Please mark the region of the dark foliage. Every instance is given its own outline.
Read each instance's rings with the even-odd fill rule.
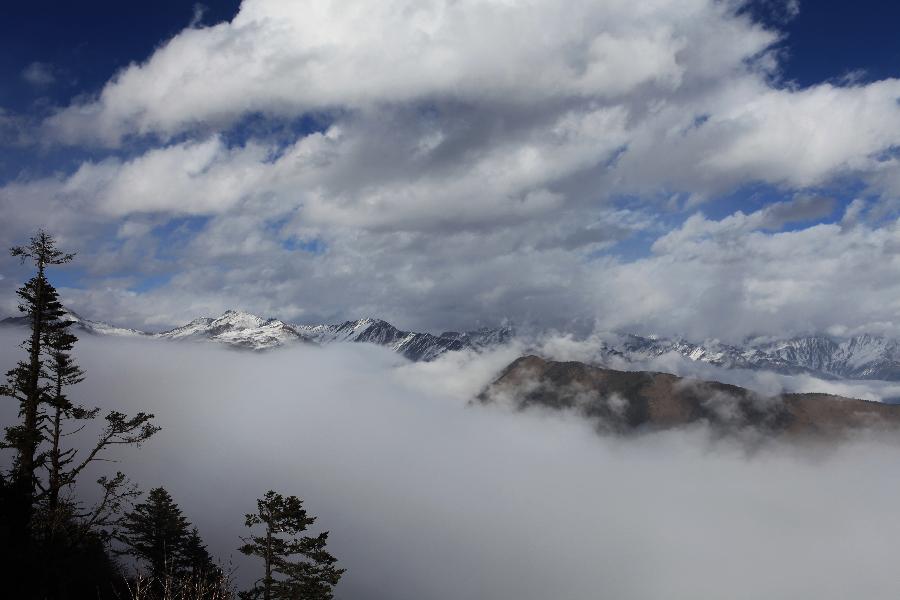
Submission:
[[[253,535],[244,539],[245,544],[238,549],[244,554],[258,557],[263,560],[264,574],[252,589],[240,595],[243,600],[261,599],[268,600],[293,599],[330,600],[333,596],[333,588],[338,582],[345,570],[335,567],[337,559],[326,551],[328,531],[315,536],[301,536],[315,521],[315,517],[309,516],[303,506],[302,500],[295,496],[285,497],[271,490],[257,501],[257,512],[246,516],[245,524],[249,529],[261,525],[264,529],[261,535]]]
[[[125,514],[120,523],[120,532],[117,537],[124,547],[124,553],[140,560],[146,567],[158,594],[168,587],[177,587],[180,582],[188,581],[194,583],[198,581],[206,582],[208,587],[214,587],[215,583],[222,580],[222,573],[207,551],[196,528],[192,527],[170,495],[164,488],[158,487],[149,492],[145,501],[135,505],[133,510]]]
[[[40,230],[26,246],[11,248],[12,255],[35,263],[36,274],[17,291],[20,301],[19,308],[29,327],[29,336],[21,345],[26,356],[7,373],[6,382],[0,386],[0,395],[11,398],[18,406],[18,422],[6,428],[2,448],[15,451],[11,473],[0,476],[0,507],[3,519],[0,528],[0,566],[5,572],[2,580],[7,597],[53,599],[122,597],[115,584],[122,581],[106,547],[114,533],[119,510],[136,492],[122,473],[96,480],[102,489],[99,502],[88,507],[76,499],[73,488],[89,464],[106,459],[105,451],[117,445],[139,445],[159,430],[151,422],[152,416],[141,412],[132,417],[113,411],[106,415],[105,424],[93,444],[87,444],[85,453],[63,446],[63,438],[83,430],[85,421],[95,418],[100,411],[75,405],[68,397],[67,388],[82,381],[84,374],[70,355],[77,338],[72,334],[57,292],[46,276],[46,267],[70,262],[75,255],[59,251],[52,236]]]

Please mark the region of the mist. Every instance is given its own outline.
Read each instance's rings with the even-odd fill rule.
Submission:
[[[900,581],[895,574],[895,552],[900,533],[899,443],[864,435],[836,446],[803,447],[773,443],[750,455],[739,445],[712,440],[702,427],[625,439],[598,436],[590,423],[565,413],[518,412],[468,401],[517,354],[513,347],[482,356],[453,352],[431,363],[409,363],[388,350],[363,344],[289,348],[262,354],[237,352],[213,346],[84,336],[75,349],[88,378],[72,390],[75,400],[129,412],[150,411],[164,430],[142,447],[121,452],[119,467],[144,488],[166,486],[218,558],[234,564],[241,587],[259,576],[259,565],[236,553],[244,515],[267,489],[301,496],[321,527],[330,531],[329,548],[348,571],[335,591],[340,599],[444,600],[649,599],[894,599],[900,595]],[[0,367],[7,370],[19,356],[20,330],[0,331]],[[15,412],[8,401],[0,414],[8,424]]]
[[[829,380],[809,374],[788,375],[769,371],[725,368],[708,363],[689,359],[675,351],[645,360],[632,361],[603,355],[602,350],[603,331],[579,340],[571,335],[552,332],[531,337],[525,345],[518,345],[520,352],[526,349],[553,360],[566,361],[577,361],[596,364],[613,369],[629,371],[653,371],[669,373],[682,377],[716,381],[744,387],[765,395],[775,395],[783,393],[824,393],[879,402],[897,402],[900,397],[900,381],[835,379]]]

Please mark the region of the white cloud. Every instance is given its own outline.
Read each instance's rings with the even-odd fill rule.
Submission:
[[[145,63],[132,65],[113,78],[94,101],[65,108],[46,122],[48,134],[64,140],[118,144],[125,135],[154,133],[164,138],[187,131],[207,132],[232,125],[249,113],[291,119],[313,112],[332,115],[331,138],[298,139],[289,162],[282,159],[276,178],[309,194],[303,201],[309,218],[366,226],[433,227],[443,225],[436,212],[464,219],[475,205],[474,220],[490,209],[501,215],[557,209],[563,201],[595,201],[619,194],[662,195],[681,193],[703,201],[748,182],[766,182],[791,189],[822,185],[841,175],[874,176],[888,188],[895,168],[875,158],[900,140],[900,82],[893,80],[840,87],[824,84],[801,90],[773,86],[778,67],[767,50],[779,36],[756,25],[733,4],[701,0],[656,0],[651,3],[568,3],[564,12],[556,2],[510,3],[494,1],[334,4],[247,0],[233,21],[206,28],[188,28],[157,50]],[[591,194],[551,200],[546,188],[563,187],[574,176],[593,183]],[[261,156],[254,172],[275,171]],[[229,181],[225,186],[234,195],[249,188]],[[141,195],[121,209],[141,210]],[[161,209],[160,202],[148,200],[147,210]],[[165,148],[175,162],[176,147]]]
[[[836,225],[817,225],[791,232],[767,233],[757,229],[765,224],[765,215],[738,213],[720,221],[710,220],[697,213],[680,227],[655,241],[652,256],[635,262],[613,265],[605,275],[614,279],[605,286],[614,316],[605,319],[608,324],[642,323],[644,330],[674,333],[680,328],[698,337],[724,336],[734,340],[760,332],[776,335],[826,330],[836,326],[849,333],[865,330],[900,335],[897,318],[900,313],[900,221],[888,222],[881,226],[858,225],[849,229]]]
[[[900,591],[893,567],[900,522],[895,518],[900,481],[893,476],[900,454],[895,440],[859,439],[834,448],[769,446],[751,455],[726,442],[711,443],[702,430],[674,432],[628,440],[598,437],[587,422],[568,415],[508,412],[498,407],[466,406],[472,392],[494,375],[481,360],[397,367],[397,356],[387,350],[356,344],[319,350],[306,347],[262,356],[198,346],[85,337],[75,348],[88,379],[73,389],[73,399],[133,413],[152,411],[163,430],[140,449],[124,449],[117,465],[145,489],[165,485],[217,557],[233,560],[242,588],[258,577],[260,565],[236,552],[245,514],[267,488],[301,496],[323,530],[329,530],[329,548],[348,570],[337,591],[338,597],[401,600],[478,598],[532,600],[610,597],[619,600],[673,599],[787,600],[795,598],[893,600]],[[5,370],[18,358],[17,337],[0,330],[0,369]],[[0,411],[11,419],[16,408],[4,402]]]
[[[886,80],[865,85],[839,88],[825,83],[806,90],[790,92],[771,90],[754,96],[717,113],[710,119],[710,126],[736,128],[732,142],[700,165],[720,172],[745,171],[747,179],[759,179],[801,187],[818,184],[843,172],[865,169],[872,153],[894,145],[900,136],[900,80]]]
[[[701,47],[715,27],[740,33],[725,60],[738,61],[765,48],[774,37],[731,15],[728,6],[706,0],[656,0],[638,5],[627,2],[569,2],[563,11],[555,2],[510,3],[498,0],[361,2],[287,2],[276,0],[246,0],[234,20],[207,28],[185,30],[164,45],[147,62],[124,69],[104,89],[96,101],[64,110],[50,122],[64,139],[95,137],[113,144],[128,133],[173,133],[200,123],[227,123],[253,110],[281,116],[335,108],[365,109],[385,104],[450,99],[464,103],[509,105],[556,101],[571,98],[609,100],[632,93],[642,86],[662,90],[677,89],[692,66],[680,63],[681,56],[693,54],[688,45]]]

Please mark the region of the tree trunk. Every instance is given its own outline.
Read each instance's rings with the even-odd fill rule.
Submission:
[[[271,574],[272,552],[272,534],[271,525],[267,525],[266,549],[265,564],[264,598],[264,600],[271,600],[271,590],[272,578]]]
[[[61,416],[62,410],[60,406],[62,385],[61,378],[57,378],[56,387],[56,398],[57,404],[55,411],[52,430],[52,447],[50,455],[51,466],[48,484],[48,511],[50,519],[51,539],[55,532],[58,524],[58,515],[60,488],[61,488],[60,475],[61,468],[60,461]]]
[[[19,450],[18,486],[28,502],[27,515],[30,520],[32,510],[31,503],[34,497],[35,485],[35,456],[39,440],[37,419],[40,400],[41,344],[41,333],[43,328],[44,304],[44,288],[43,284],[44,270],[44,262],[39,260],[37,282],[32,310],[32,329],[29,347],[29,369],[27,385],[25,392],[26,400],[23,407],[23,422],[25,437]]]

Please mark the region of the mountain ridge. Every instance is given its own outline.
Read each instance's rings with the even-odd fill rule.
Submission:
[[[742,345],[725,344],[717,340],[694,342],[685,339],[629,334],[609,333],[588,342],[594,355],[590,361],[613,366],[621,362],[640,365],[672,355],[721,368],[770,371],[786,375],[811,375],[819,378],[900,381],[900,341],[872,334],[862,334],[846,338],[817,334],[778,339],[764,338],[751,339]],[[183,340],[209,340],[235,348],[261,351],[297,343],[327,344],[341,342],[371,343],[387,347],[411,360],[430,361],[447,352],[469,349],[478,351],[502,345],[519,338],[526,352],[541,353],[534,345],[517,336],[512,327],[483,328],[465,332],[447,331],[437,334],[401,330],[385,320],[370,317],[333,324],[297,324],[235,310],[229,310],[218,317],[202,317],[167,331],[152,333],[114,326],[104,322],[86,319],[69,310],[67,317],[82,331],[93,334]],[[0,323],[26,325],[24,317],[9,317]]]
[[[593,422],[598,431],[620,434],[662,430],[704,424],[723,434],[761,433],[769,436],[808,437],[836,437],[857,429],[895,429],[900,427],[900,406],[824,394],[802,394],[790,393],[766,396],[735,385],[682,377],[653,371],[621,371],[575,361],[551,361],[529,354],[512,361],[476,398],[477,402],[505,404],[521,410],[537,407],[560,411],[573,411]]]
[[[370,343],[387,347],[412,361],[431,361],[446,352],[468,349],[479,350],[509,341],[515,336],[511,327],[487,328],[465,332],[446,332],[440,335],[402,330],[382,319],[366,318],[334,324],[294,324],[273,318],[266,318],[242,311],[228,310],[218,317],[200,317],[184,325],[158,333],[116,327],[103,322],[84,319],[72,311],[67,311],[64,318],[73,322],[78,330],[91,334],[151,338],[178,341],[214,341],[233,348],[263,351],[293,344],[312,344],[325,345],[344,342]],[[0,324],[26,326],[26,317],[11,317],[1,320]]]
[[[732,345],[713,340],[697,343],[678,338],[647,337],[625,334],[611,344],[604,340],[600,342],[599,354],[607,359],[617,357],[632,362],[657,358],[674,353],[690,360],[730,369],[768,370],[787,375],[809,374],[828,379],[866,379],[900,381],[900,342],[871,334],[861,334],[843,339],[823,334],[804,335],[775,340],[764,338],[749,341],[743,346]]]

